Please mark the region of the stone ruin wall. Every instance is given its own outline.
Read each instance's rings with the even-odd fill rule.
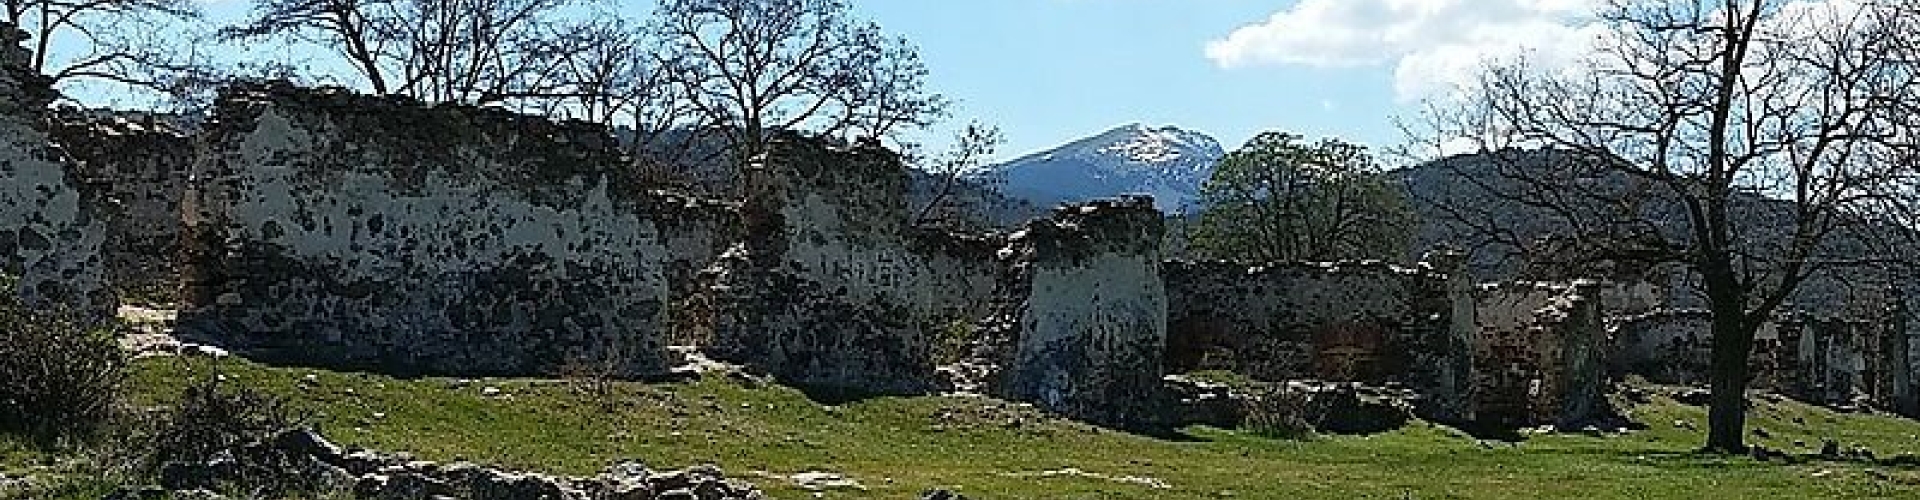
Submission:
[[[46,106],[56,98],[49,80],[27,69],[31,54],[20,46],[27,35],[8,23],[0,23],[0,274],[18,279],[17,289],[0,292],[18,295],[29,304],[70,308],[87,315],[104,315],[116,302],[104,282],[101,250],[106,234],[100,218],[100,197],[78,180],[72,160],[48,138]]]
[[[366,367],[402,373],[544,374],[572,361],[592,361],[640,375],[665,369],[663,336],[673,273],[706,260],[729,235],[732,207],[640,190],[603,129],[583,124],[562,124],[501,112],[354,95],[338,89],[307,90],[280,83],[234,87],[224,92],[206,132],[186,198],[183,331],[219,340],[262,358],[333,366]]]
[[[1821,314],[1793,311],[1782,313],[1761,325],[1750,360],[1750,387],[1771,390],[1820,405],[1853,406],[1863,402],[1911,416],[1920,416],[1915,400],[1920,394],[1920,371],[1916,370],[1914,345],[1919,342],[1903,307],[1897,304],[1882,313],[1864,316]],[[1610,319],[1611,342],[1607,368],[1614,378],[1635,374],[1656,383],[1683,385],[1704,385],[1708,382],[1711,347],[1711,312],[1697,309],[1669,309]]]
[[[1447,272],[1451,260],[1433,259],[1442,262],[1403,267],[1381,262],[1299,263],[1258,266],[1225,262],[1168,262],[1166,292],[1170,300],[1168,362],[1171,371],[1228,370],[1266,381],[1309,379],[1405,385],[1429,396],[1422,401],[1421,413],[1440,420],[1470,420],[1471,383],[1466,377],[1471,367],[1470,332],[1454,322],[1456,274]]]
[[[1576,426],[1603,414],[1606,342],[1600,283],[1587,281],[1567,283],[1518,282],[1482,285],[1473,290],[1474,357],[1475,413],[1481,422],[1511,425],[1550,423],[1563,427]]]
[[[578,357],[614,359],[636,374],[663,369],[665,338],[697,340],[711,353],[802,385],[864,392],[920,393],[941,389],[931,352],[945,328],[972,322],[1002,341],[988,391],[1096,422],[1139,421],[1162,373],[1224,368],[1268,380],[1311,378],[1407,385],[1425,394],[1423,415],[1446,421],[1488,417],[1563,422],[1591,408],[1602,353],[1616,375],[1649,360],[1679,380],[1697,375],[1684,361],[1705,342],[1690,336],[1684,316],[1616,321],[1611,349],[1595,348],[1599,303],[1650,294],[1645,290],[1590,291],[1562,285],[1467,286],[1456,258],[1403,267],[1374,263],[1265,266],[1158,261],[1158,219],[1130,198],[1064,209],[1009,240],[919,230],[891,215],[905,212],[907,173],[893,154],[871,145],[842,146],[784,136],[746,177],[750,195],[742,206],[640,190],[603,130],[489,111],[265,84],[229,90],[207,130],[192,138],[154,122],[109,115],[48,116],[45,81],[20,69],[23,56],[8,43],[0,59],[0,263],[29,297],[100,304],[109,281],[122,290],[183,281],[186,329],[269,358],[416,373],[539,374]],[[1764,374],[1774,383],[1829,402],[1850,386],[1881,404],[1914,405],[1913,343],[1903,327],[1807,320],[1780,323]],[[178,271],[167,270],[170,244],[183,255]]]
[[[705,351],[717,359],[740,363],[798,386],[834,393],[924,393],[938,388],[933,355],[936,336],[951,324],[978,318],[994,287],[991,254],[996,245],[991,238],[970,238],[917,229],[896,215],[907,211],[908,170],[895,154],[871,143],[843,147],[787,134],[772,141],[768,154],[745,172],[748,194],[742,212],[745,239],[703,274],[701,295],[692,306]]]
[[[1000,283],[1000,300],[986,336],[1000,344],[991,355],[998,370],[986,384],[996,396],[1030,402],[1048,410],[1095,423],[1122,426],[1158,424],[1153,405],[1159,401],[1167,336],[1168,304],[1159,247],[1164,229],[1162,217],[1149,197],[1139,196],[1061,207],[1050,217],[1031,221],[1013,236],[999,257],[1007,264]]]
[[[72,159],[76,180],[99,194],[106,241],[103,245],[106,281],[122,301],[169,307],[176,302],[180,284],[180,243],[183,235],[180,205],[195,156],[193,135],[165,117],[148,114],[107,112],[61,108],[52,113],[51,136]]]

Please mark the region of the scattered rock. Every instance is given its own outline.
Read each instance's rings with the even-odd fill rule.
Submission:
[[[1172,489],[1171,485],[1160,479],[1140,476],[1115,476],[1085,471],[1077,468],[1067,468],[1063,469],[1033,472],[1009,473],[1003,473],[1006,477],[1027,478],[1076,477],[1109,481],[1118,483],[1138,485],[1152,489]]]
[[[1711,394],[1709,390],[1698,388],[1687,388],[1678,390],[1672,394],[1672,398],[1678,403],[1694,406],[1703,406],[1708,405],[1711,401]]]
[[[1831,460],[1839,458],[1840,450],[1840,446],[1838,442],[1832,439],[1826,439],[1823,442],[1819,455],[1823,458]]]
[[[499,397],[502,393],[501,389],[493,386],[486,386],[481,391],[481,395],[484,397]]]
[[[925,491],[920,495],[919,500],[967,500],[967,497],[947,489],[935,489]]]
[[[792,474],[788,477],[796,486],[811,491],[820,491],[832,489],[854,489],[863,490],[867,488],[857,481],[837,473],[813,471]]]
[[[184,493],[244,481],[297,485],[317,491],[350,491],[354,498],[373,500],[409,500],[445,497],[478,500],[544,499],[551,500],[763,500],[765,495],[749,484],[726,479],[717,467],[701,466],[675,471],[654,472],[637,462],[622,462],[592,477],[566,477],[503,470],[469,463],[438,464],[399,454],[386,455],[363,450],[347,450],[304,428],[281,432],[270,439],[226,451],[207,463],[175,463],[164,466],[158,496],[152,496],[154,488],[132,490],[111,498],[131,500],[151,498],[220,498],[203,496],[180,496]]]

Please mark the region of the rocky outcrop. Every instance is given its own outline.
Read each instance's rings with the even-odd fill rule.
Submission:
[[[1159,249],[1164,224],[1149,197],[1137,196],[1061,207],[1049,218],[1033,221],[1016,234],[1000,255],[1007,267],[998,294],[1001,302],[990,323],[988,338],[999,346],[990,355],[999,367],[988,387],[997,396],[1028,402],[1069,417],[1108,425],[1131,426],[1153,423],[1160,388],[1167,331],[1167,305]]]
[[[429,499],[496,500],[748,500],[765,498],[764,494],[750,484],[726,478],[717,468],[705,466],[676,471],[655,471],[635,462],[620,463],[593,477],[568,477],[510,471],[468,463],[441,464],[337,446],[311,430],[295,429],[282,432],[262,441],[241,446],[204,463],[167,463],[161,471],[161,492],[218,491],[224,485],[247,485],[250,490],[288,494],[302,492],[344,492],[352,498],[364,500],[425,500]]]
[[[70,160],[49,140],[46,128],[46,106],[58,95],[50,88],[50,80],[29,70],[30,53],[19,47],[27,36],[14,26],[0,22],[0,275],[18,278],[18,288],[4,293],[17,293],[30,304],[80,309],[88,314],[103,316],[112,309],[113,298],[104,285],[100,250],[105,234],[99,219],[99,198],[76,180]]]
[[[743,210],[745,239],[704,274],[704,297],[692,306],[708,352],[713,358],[738,363],[808,389],[855,394],[921,394],[937,387],[932,352],[933,334],[951,323],[973,319],[992,290],[991,239],[961,237],[914,228],[904,220],[907,171],[896,155],[875,145],[840,146],[790,135],[774,139],[767,154],[747,170],[747,196]]]
[[[281,82],[230,87],[219,99],[184,201],[185,289],[181,328],[262,359],[403,373],[540,375],[579,358],[618,367],[621,374],[640,375],[665,371],[664,340],[673,279],[703,265],[730,239],[736,215],[728,205],[646,190],[603,128],[581,123],[559,123],[502,111],[452,106],[428,106],[402,99],[360,96],[338,89],[301,90]]]

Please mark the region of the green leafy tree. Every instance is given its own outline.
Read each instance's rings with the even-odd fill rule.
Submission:
[[[1331,138],[1308,144],[1296,134],[1269,132],[1257,136],[1219,161],[1210,179],[1202,187],[1200,216],[1192,235],[1191,251],[1201,257],[1261,261],[1319,261],[1353,259],[1393,259],[1406,253],[1416,221],[1402,191],[1389,182],[1383,167],[1364,147]]]

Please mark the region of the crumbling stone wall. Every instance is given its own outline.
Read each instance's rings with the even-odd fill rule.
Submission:
[[[1149,197],[1137,196],[1063,207],[1048,218],[1032,221],[1014,236],[1001,255],[1007,265],[998,294],[1001,298],[988,337],[998,342],[997,371],[988,385],[996,395],[1014,400],[1032,402],[1045,409],[1079,419],[1110,425],[1143,425],[1154,420],[1152,404],[1159,400],[1167,331],[1167,295],[1162,275],[1159,243],[1165,228]]]
[[[98,219],[98,197],[76,181],[71,163],[49,139],[46,129],[46,107],[56,96],[48,79],[29,70],[30,53],[19,46],[27,36],[14,26],[0,22],[0,275],[18,278],[18,288],[3,293],[17,293],[30,304],[65,306],[100,315],[111,309],[114,300],[103,284],[100,248],[105,234]]]
[[[663,370],[665,309],[671,301],[670,275],[711,257],[732,232],[733,207],[644,190],[603,129],[581,123],[556,123],[500,111],[420,104],[405,99],[358,96],[339,89],[308,90],[274,83],[234,87],[221,94],[185,197],[184,330],[271,360],[409,373],[544,374],[571,360],[603,361],[636,375]]]
[[[1577,281],[1570,283],[1506,283],[1480,286],[1474,293],[1476,417],[1482,422],[1519,426],[1545,423],[1566,426],[1580,424],[1602,414],[1606,335],[1601,304],[1601,284],[1591,281]]]
[[[1409,268],[1381,262],[1292,263],[1257,266],[1226,262],[1167,262],[1166,267],[1169,319],[1168,366],[1175,373],[1199,370],[1229,370],[1265,381],[1305,379],[1405,384],[1426,395],[1421,412],[1433,419],[1462,420],[1470,418],[1472,356],[1469,345],[1470,325],[1453,321],[1462,312],[1455,300],[1465,276],[1456,272],[1460,261],[1449,254]]]
[[[1838,314],[1814,314],[1803,311],[1787,311],[1762,324],[1756,334],[1755,348],[1749,359],[1750,387],[1776,391],[1808,402],[1836,406],[1873,405],[1911,415],[1920,415],[1914,407],[1915,392],[1912,335],[1902,302],[1896,300],[1886,310],[1868,315]],[[1612,345],[1607,360],[1609,373],[1616,378],[1635,374],[1657,384],[1704,385],[1710,380],[1711,312],[1697,309],[1670,309],[1608,319]]]
[[[175,302],[181,281],[178,267],[182,230],[180,205],[195,154],[192,136],[161,115],[130,113],[62,108],[54,113],[49,133],[73,161],[76,180],[98,194],[101,202],[100,218],[106,233],[103,248],[106,279],[122,301],[153,302],[170,306]]]
[[[1783,391],[1809,402],[1848,407],[1868,404],[1913,415],[1909,402],[1913,397],[1910,352],[1903,307],[1891,307],[1880,317],[1847,317],[1794,312],[1780,318],[1780,343],[1791,346],[1791,351],[1781,361],[1795,376],[1782,386]]]
[[[697,323],[711,356],[769,373],[786,382],[821,391],[855,393],[922,393],[936,388],[932,350],[935,332],[956,320],[976,318],[993,289],[992,251],[996,246],[990,238],[966,238],[915,228],[898,215],[906,212],[907,169],[895,154],[872,143],[843,147],[790,134],[774,139],[767,153],[745,172],[747,194],[742,213],[745,239],[704,274]]]
[[[1608,359],[1609,371],[1616,375],[1638,374],[1653,383],[1688,385],[1706,384],[1708,380],[1711,346],[1711,312],[1703,309],[1658,309],[1638,314],[1618,316],[1611,319],[1612,352]]]

